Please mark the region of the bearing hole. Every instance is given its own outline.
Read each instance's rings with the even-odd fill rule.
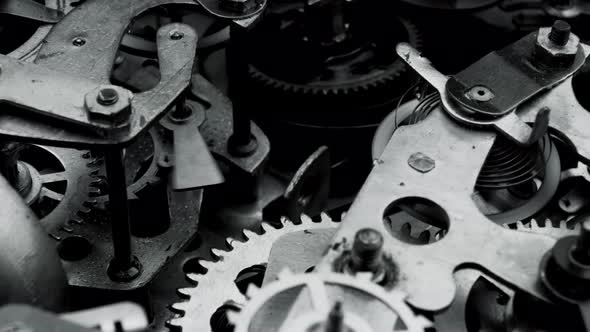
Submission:
[[[419,197],[405,197],[394,202],[387,207],[384,213],[383,220],[385,227],[390,234],[397,239],[406,243],[418,245],[424,245],[441,240],[449,230],[450,224],[449,217],[443,208],[437,204],[427,199]]]
[[[82,237],[78,236],[73,236],[65,239],[60,242],[57,249],[59,255],[61,259],[68,261],[78,261],[83,259],[87,257],[90,253],[92,249],[92,246],[88,240]]]

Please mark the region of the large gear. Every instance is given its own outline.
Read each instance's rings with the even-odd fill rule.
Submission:
[[[262,235],[248,230],[243,230],[244,241],[232,238],[227,238],[226,243],[229,251],[218,249],[211,249],[212,255],[217,258],[217,262],[204,260],[193,261],[193,264],[199,264],[206,273],[202,274],[190,273],[186,276],[198,284],[195,288],[179,289],[179,293],[189,301],[175,303],[172,308],[176,311],[185,314],[169,322],[171,326],[181,327],[183,331],[211,331],[210,319],[217,309],[229,300],[243,302],[245,297],[235,285],[235,279],[243,270],[258,266],[267,260],[274,242],[284,235],[293,232],[334,227],[340,224],[331,220],[327,215],[323,215],[320,222],[313,222],[310,218],[303,216],[301,224],[294,224],[289,221],[283,220],[281,228],[276,228],[265,223],[261,223]]]
[[[228,313],[230,320],[235,326],[235,332],[245,332],[266,330],[271,331],[285,330],[292,331],[365,331],[396,331],[419,332],[430,326],[430,322],[422,316],[415,315],[412,310],[404,301],[405,295],[397,291],[386,291],[368,279],[335,273],[293,274],[285,269],[279,276],[278,280],[267,285],[260,289],[253,285],[247,290],[248,304],[238,313]],[[284,308],[289,314],[274,315],[271,313],[285,313]]]
[[[346,95],[363,94],[373,88],[394,83],[407,69],[404,63],[399,59],[394,58],[391,63],[382,65],[368,70],[368,72],[358,73],[351,69],[349,73],[343,72],[338,75],[332,75],[324,79],[316,78],[304,83],[300,82],[296,83],[284,78],[277,77],[260,68],[254,62],[250,67],[250,74],[253,79],[263,86],[272,89],[277,89],[292,94],[331,95]],[[406,41],[418,48],[422,46],[422,38],[419,29],[410,21],[404,18],[398,17],[394,20],[398,26],[400,36],[398,41]],[[358,63],[353,65],[363,68],[363,66]],[[391,41],[392,46],[396,44],[396,41]],[[338,70],[343,70],[341,64]],[[342,79],[343,74],[347,79]],[[328,67],[324,70],[330,71]]]

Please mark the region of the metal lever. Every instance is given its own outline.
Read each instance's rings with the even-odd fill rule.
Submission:
[[[189,190],[217,184],[224,182],[224,178],[204,139],[201,134],[199,128],[205,119],[205,113],[202,107],[199,103],[186,103],[184,95],[177,103],[175,110],[169,113],[167,117],[163,118],[160,123],[164,127],[172,133],[172,140],[173,142],[171,154],[173,154],[174,166],[172,170],[172,185],[174,190]]]
[[[444,75],[432,66],[431,62],[426,58],[421,56],[418,51],[406,43],[400,43],[397,47],[397,52],[399,56],[423,78],[435,88],[439,92],[444,110],[454,119],[466,125],[481,128],[492,128],[496,130],[519,145],[527,146],[536,143],[546,132],[549,125],[549,116],[550,110],[546,108],[541,109],[538,113],[532,128],[518,117],[513,110],[501,117],[487,120],[475,119],[469,116],[468,113],[458,107],[451,99],[447,90],[447,84],[449,80],[449,76]]]

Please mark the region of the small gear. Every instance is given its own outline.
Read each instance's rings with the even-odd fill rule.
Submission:
[[[435,317],[435,325],[438,332],[468,332],[467,316],[468,306],[477,306],[477,313],[485,315],[485,322],[477,324],[494,326],[501,324],[501,330],[490,328],[485,331],[506,331],[504,317],[506,306],[514,292],[505,289],[483,276],[480,271],[466,269],[458,271],[455,275],[457,285],[456,298],[453,305],[443,313]],[[580,225],[563,220],[558,223],[553,223],[548,219],[542,223],[533,219],[528,223],[519,222],[503,225],[503,227],[523,232],[547,235],[556,238],[579,234]],[[498,288],[504,290],[499,292]]]
[[[200,274],[192,273],[187,274],[188,278],[197,283],[197,287],[180,289],[179,293],[189,301],[174,303],[173,311],[184,313],[182,317],[176,318],[170,321],[171,326],[181,327],[183,331],[211,331],[210,319],[217,309],[229,300],[240,302],[244,300],[244,296],[236,285],[236,279],[245,278],[245,273],[260,272],[260,265],[264,264],[268,258],[274,242],[283,235],[299,231],[335,227],[340,224],[333,221],[326,215],[322,215],[320,222],[313,222],[310,218],[303,216],[302,223],[297,225],[285,220],[281,221],[282,227],[278,228],[262,223],[262,235],[248,230],[242,231],[245,241],[229,238],[225,241],[229,251],[218,249],[211,249],[212,256],[218,258],[216,262],[198,259],[185,262],[185,264],[198,264],[205,273]]]
[[[367,279],[336,273],[293,274],[285,269],[279,276],[279,280],[272,282],[260,289],[253,285],[247,290],[248,303],[241,311],[228,313],[229,320],[234,324],[236,332],[292,330],[309,331],[398,331],[419,332],[431,326],[430,322],[422,316],[417,316],[405,302],[405,295],[398,291],[387,291]]]
[[[89,207],[92,203],[92,195],[97,194],[92,185],[95,179],[92,175],[98,171],[95,160],[88,151],[28,144],[19,144],[19,151],[16,157],[20,165],[24,166],[23,172],[30,181],[30,187],[26,199],[39,219],[42,225],[51,237],[58,241],[73,232],[72,225],[80,223],[80,215],[89,211]]]

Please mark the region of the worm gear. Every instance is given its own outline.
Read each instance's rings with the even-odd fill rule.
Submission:
[[[518,313],[513,310],[512,301],[517,293],[483,276],[479,271],[468,269],[456,272],[455,277],[457,288],[454,304],[443,313],[435,317],[435,326],[439,332],[469,332],[471,324],[477,324],[487,331],[495,332],[516,331],[556,331],[542,329],[542,326],[537,326],[538,329],[526,329],[521,326],[524,319],[518,317]],[[543,222],[532,219],[529,223],[517,222],[503,227],[523,232],[542,234],[556,238],[579,234],[580,225],[563,220],[558,223],[553,223],[548,219]],[[476,317],[477,323],[470,317]],[[509,317],[509,321],[505,320],[504,316]],[[536,320],[526,320],[531,322]]]
[[[430,322],[421,316],[416,316],[404,301],[405,295],[397,291],[386,291],[369,280],[336,273],[293,274],[285,269],[279,276],[279,280],[269,284],[260,289],[253,285],[247,290],[248,304],[238,313],[227,314],[235,326],[235,332],[294,330],[303,331],[398,331],[419,332],[430,326]]]
[[[194,274],[190,273],[186,276],[198,284],[195,288],[179,289],[179,293],[189,301],[174,303],[173,310],[184,313],[184,316],[171,320],[170,325],[182,328],[183,331],[211,331],[210,319],[217,309],[222,306],[229,300],[243,302],[244,296],[238,287],[243,288],[236,283],[236,279],[240,280],[246,274],[256,275],[268,258],[274,242],[282,236],[293,232],[335,227],[340,224],[335,222],[326,215],[322,215],[321,222],[313,222],[310,218],[303,216],[301,224],[294,224],[289,221],[284,220],[280,229],[264,223],[260,224],[263,231],[261,235],[248,230],[242,231],[245,241],[229,238],[225,241],[229,251],[218,249],[211,249],[212,256],[218,258],[217,262],[202,260],[197,261],[205,272],[201,274]]]

